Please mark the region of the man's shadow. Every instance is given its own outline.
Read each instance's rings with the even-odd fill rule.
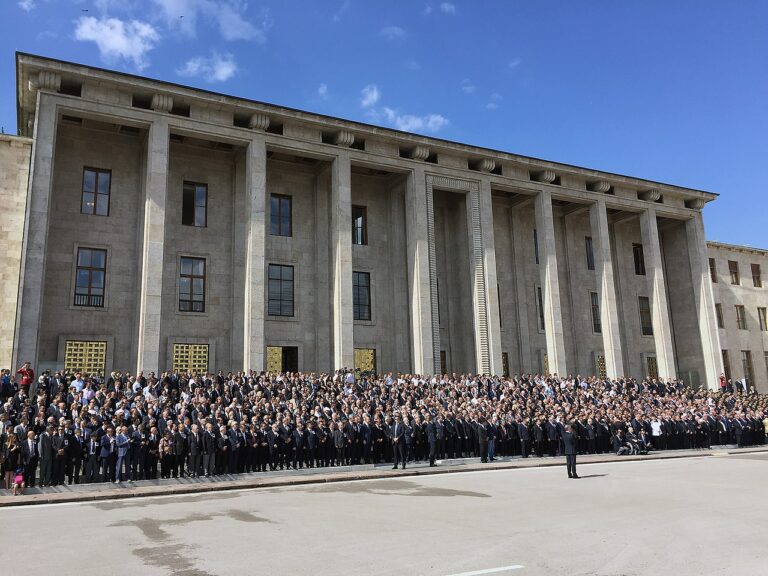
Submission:
[[[607,476],[609,474],[592,474],[588,475],[580,475],[579,478],[582,479],[594,478],[603,477]]]

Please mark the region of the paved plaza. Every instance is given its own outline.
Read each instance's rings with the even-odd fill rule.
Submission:
[[[768,560],[765,542],[768,531],[764,491],[768,452],[693,458],[581,465],[579,482],[566,479],[564,467],[487,471],[124,500],[9,508],[2,510],[1,533],[17,535],[24,544],[25,575],[60,573],[63,550],[76,554],[80,542],[87,542],[88,553],[78,565],[79,575],[128,574],[195,576],[265,573],[287,575],[332,575],[353,574],[446,576],[475,574],[632,576],[638,574],[715,575],[764,573]],[[8,562],[17,551],[5,547],[0,558]]]

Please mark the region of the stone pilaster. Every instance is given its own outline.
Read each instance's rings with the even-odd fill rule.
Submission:
[[[167,366],[161,364],[161,351],[160,334],[162,303],[162,284],[164,264],[165,227],[169,150],[169,127],[166,119],[157,119],[149,128],[146,147],[144,205],[142,247],[139,323],[137,359],[137,371],[153,371],[157,374]]]
[[[590,219],[593,243],[593,252],[599,297],[602,333],[606,372],[609,378],[616,378],[625,375],[620,332],[616,291],[615,287],[608,221],[605,201],[601,199],[590,206]]]
[[[354,368],[354,358],[352,272],[351,201],[351,173],[350,156],[347,152],[339,154],[333,162],[331,184],[331,265],[332,275],[333,349],[334,369],[345,367]]]
[[[434,246],[434,227],[431,191],[428,197],[424,168],[418,165],[407,177],[405,200],[406,208],[406,240],[412,352],[412,369],[417,374],[431,374],[439,369],[439,326],[436,343],[434,325],[437,320],[433,314],[433,288],[436,294],[436,276]]]
[[[722,356],[717,323],[715,313],[715,306],[711,279],[709,274],[708,255],[702,214],[699,212],[686,222],[686,231],[688,243],[688,252],[691,268],[694,304],[698,320],[699,331],[702,345],[702,355],[704,364],[705,382],[706,387],[710,389],[719,389],[719,376],[723,371]]]
[[[649,277],[651,292],[649,297],[650,302],[658,371],[659,377],[663,379],[674,378],[676,375],[674,353],[672,341],[671,324],[669,313],[660,243],[655,208],[651,206],[643,211],[640,215],[640,223],[646,271]]]
[[[484,294],[486,318],[486,334],[485,353],[487,357],[487,365],[479,366],[480,371],[497,375],[502,375],[501,326],[498,312],[499,308],[498,282],[496,264],[495,236],[494,232],[492,198],[490,181],[482,178],[477,196],[479,205],[480,245],[482,252],[484,279]],[[477,249],[477,242],[475,242],[475,253]],[[474,200],[472,204],[474,213]]]
[[[29,360],[36,370],[38,363],[39,330],[41,326],[43,302],[45,262],[51,194],[53,176],[56,134],[56,107],[46,94],[38,92],[37,99],[29,184],[29,190],[22,247],[20,276],[13,355],[12,369]]]
[[[551,193],[547,190],[542,190],[537,195],[535,205],[535,213],[539,253],[540,280],[543,294],[544,306],[544,316],[549,372],[554,374],[567,375],[564,333],[562,318],[556,249]]]
[[[263,138],[257,136],[249,144],[246,153],[245,175],[247,216],[246,233],[246,258],[244,308],[244,344],[243,358],[246,370],[260,371],[266,369],[264,357],[265,351],[264,331],[265,311],[265,253],[266,231],[266,145]]]

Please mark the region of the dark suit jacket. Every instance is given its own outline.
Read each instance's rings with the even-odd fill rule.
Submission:
[[[564,431],[562,434],[562,438],[564,447],[564,451],[565,455],[576,455],[576,439],[575,435],[571,432]]]
[[[393,443],[398,442],[402,444],[406,430],[406,426],[402,423],[398,423],[390,425],[390,437]]]

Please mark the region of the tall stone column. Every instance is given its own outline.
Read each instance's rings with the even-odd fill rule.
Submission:
[[[687,241],[691,268],[694,303],[697,315],[702,348],[706,386],[710,389],[719,389],[719,375],[724,372],[718,327],[716,322],[714,296],[709,271],[707,247],[702,212],[697,212],[686,224]]]
[[[477,212],[480,237],[481,255],[483,262],[484,283],[483,284],[484,292],[482,296],[485,300],[485,332],[486,342],[482,342],[478,337],[477,330],[479,322],[475,322],[476,344],[485,350],[478,350],[477,358],[488,358],[485,366],[478,361],[478,371],[498,375],[502,375],[501,326],[499,314],[499,300],[492,204],[492,199],[490,181],[484,178],[480,182],[479,192],[477,196],[478,203]],[[473,220],[475,208],[472,200],[471,212]],[[475,242],[475,252],[477,252],[477,242]]]
[[[675,378],[676,373],[670,320],[657,222],[655,207],[649,207],[640,214],[640,224],[646,272],[650,277],[651,289],[650,302],[658,371],[659,377],[663,379]]]
[[[265,253],[266,231],[266,142],[261,136],[252,138],[246,152],[245,176],[247,221],[246,228],[246,245],[244,311],[244,343],[243,357],[245,370],[253,370],[257,372],[266,369],[264,356],[265,352],[264,330],[265,312]]]
[[[36,371],[38,366],[38,356],[39,334],[42,319],[43,297],[45,282],[45,259],[52,185],[57,123],[55,106],[50,97],[41,90],[37,95],[33,148],[32,149],[29,185],[29,199],[27,203],[24,233],[23,234],[20,276],[13,355],[13,365],[9,367],[14,369],[26,361],[30,361]]]
[[[332,276],[333,348],[334,369],[345,367],[354,368],[354,362],[352,268],[351,170],[349,152],[343,151],[333,160],[331,183],[331,262]]]
[[[153,371],[157,373],[166,367],[160,365],[161,352],[160,337],[162,302],[162,283],[164,264],[164,250],[167,186],[169,155],[169,126],[166,118],[158,118],[150,126],[147,140],[145,170],[145,190],[143,224],[139,324],[137,359],[137,371]]]
[[[417,374],[433,374],[439,366],[439,357],[435,357],[435,348],[433,324],[432,285],[433,281],[430,266],[430,242],[434,250],[434,225],[430,234],[429,218],[433,217],[431,203],[427,198],[426,179],[423,166],[416,166],[407,178],[405,199],[406,209],[406,238],[412,355],[412,369]]]
[[[615,287],[608,221],[605,201],[600,199],[590,206],[590,221],[591,225],[594,262],[599,296],[602,333],[606,372],[609,378],[617,378],[625,375],[620,332],[616,291]]]
[[[543,294],[545,330],[549,371],[561,375],[567,375],[567,371],[558,272],[551,192],[547,190],[542,190],[537,195],[535,205],[535,214],[539,254],[540,280]]]

